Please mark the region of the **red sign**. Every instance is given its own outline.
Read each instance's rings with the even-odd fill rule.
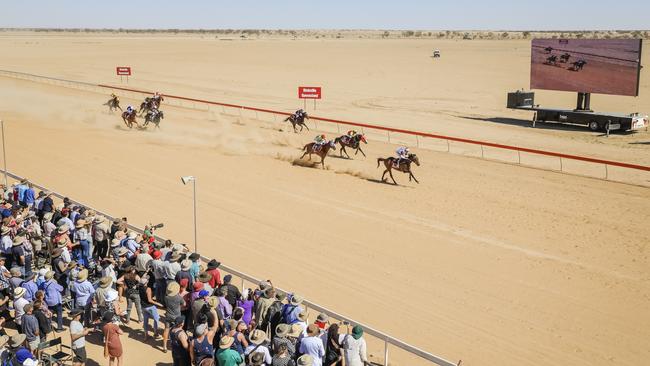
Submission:
[[[300,99],[321,99],[322,94],[321,93],[321,87],[299,87],[298,90],[298,95]]]
[[[116,67],[116,72],[118,76],[130,76],[131,74],[131,67]]]

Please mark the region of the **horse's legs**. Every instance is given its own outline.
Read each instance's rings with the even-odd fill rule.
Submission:
[[[326,155],[322,155],[324,156],[321,156],[321,164],[323,169],[325,169],[324,163],[324,159]]]
[[[419,182],[412,173],[413,172],[409,171],[410,177],[409,179],[412,177],[416,182],[417,183],[419,184]]]
[[[397,185],[397,184],[392,174],[392,170],[389,170],[389,174],[395,185]]]
[[[381,182],[385,182],[385,176],[388,171],[388,169],[387,169],[383,172],[382,176],[381,180],[383,181]]]
[[[301,159],[303,159],[305,156],[306,155],[308,154],[307,150],[300,158]]]
[[[357,153],[355,153],[355,155],[359,152],[361,152],[364,157],[366,157],[366,155],[363,151],[360,146],[357,148]]]
[[[302,122],[302,126],[303,126],[308,130],[306,131],[310,131],[309,127],[305,124],[303,123]]]
[[[345,154],[349,160],[350,158],[350,157],[346,150],[344,145],[341,145],[341,157],[344,151],[345,153]]]

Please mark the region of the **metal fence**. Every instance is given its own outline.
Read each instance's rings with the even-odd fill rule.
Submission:
[[[332,319],[351,324],[358,324],[364,328],[364,335],[373,337],[377,341],[383,343],[383,366],[389,365],[389,347],[392,346],[418,357],[425,361],[442,366],[458,366],[461,362],[456,363],[452,362],[423,350],[357,321],[351,318],[331,310],[309,300],[305,299],[302,304],[308,311],[309,309],[327,314]],[[219,270],[232,275],[240,280],[242,290],[245,288],[246,282],[257,285],[261,280],[253,276],[235,269],[222,263]],[[52,195],[62,200],[64,197],[68,197],[72,203],[92,209],[94,211],[112,221],[116,217],[97,209],[84,204],[56,191],[49,189],[30,180],[34,187],[40,190],[53,192]],[[17,175],[0,169],[1,174],[6,174],[9,178],[19,181],[24,178]],[[130,230],[143,234],[144,230],[138,227],[128,224]],[[202,255],[201,260],[206,263],[212,259]],[[156,235],[157,242],[163,242],[167,239]],[[287,293],[291,292],[276,286],[276,290]]]
[[[315,116],[310,116],[317,130],[333,133],[340,133],[347,128],[358,128],[370,140],[414,146],[424,149],[451,153],[529,167],[637,185],[650,187],[650,166],[595,158],[489,142],[422,132],[413,131],[370,124],[347,121]],[[181,107],[258,119],[264,121],[275,122],[292,114],[287,112],[193,98],[168,94],[163,94],[166,104]],[[154,92],[118,86],[81,82],[5,70],[0,70],[0,75],[96,92],[112,91],[120,94],[124,97],[139,100],[146,96],[151,96]]]

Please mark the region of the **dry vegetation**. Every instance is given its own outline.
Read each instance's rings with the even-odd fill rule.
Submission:
[[[145,35],[149,34],[172,35],[191,35],[212,36],[216,38],[306,38],[334,38],[338,39],[353,38],[382,39],[444,39],[477,40],[520,39],[543,38],[596,38],[600,39],[641,38],[650,39],[650,31],[644,30],[607,30],[585,31],[463,31],[403,30],[321,30],[245,29],[102,29],[77,28],[71,29],[47,28],[26,28],[22,29],[10,28],[2,28],[0,31],[7,32],[18,32],[22,31],[48,33],[96,33],[122,35],[127,34],[136,34]]]

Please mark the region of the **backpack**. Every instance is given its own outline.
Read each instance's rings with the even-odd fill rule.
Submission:
[[[10,350],[6,350],[2,355],[2,357],[0,360],[0,366],[20,366],[17,360],[16,361],[16,356],[14,352]]]

